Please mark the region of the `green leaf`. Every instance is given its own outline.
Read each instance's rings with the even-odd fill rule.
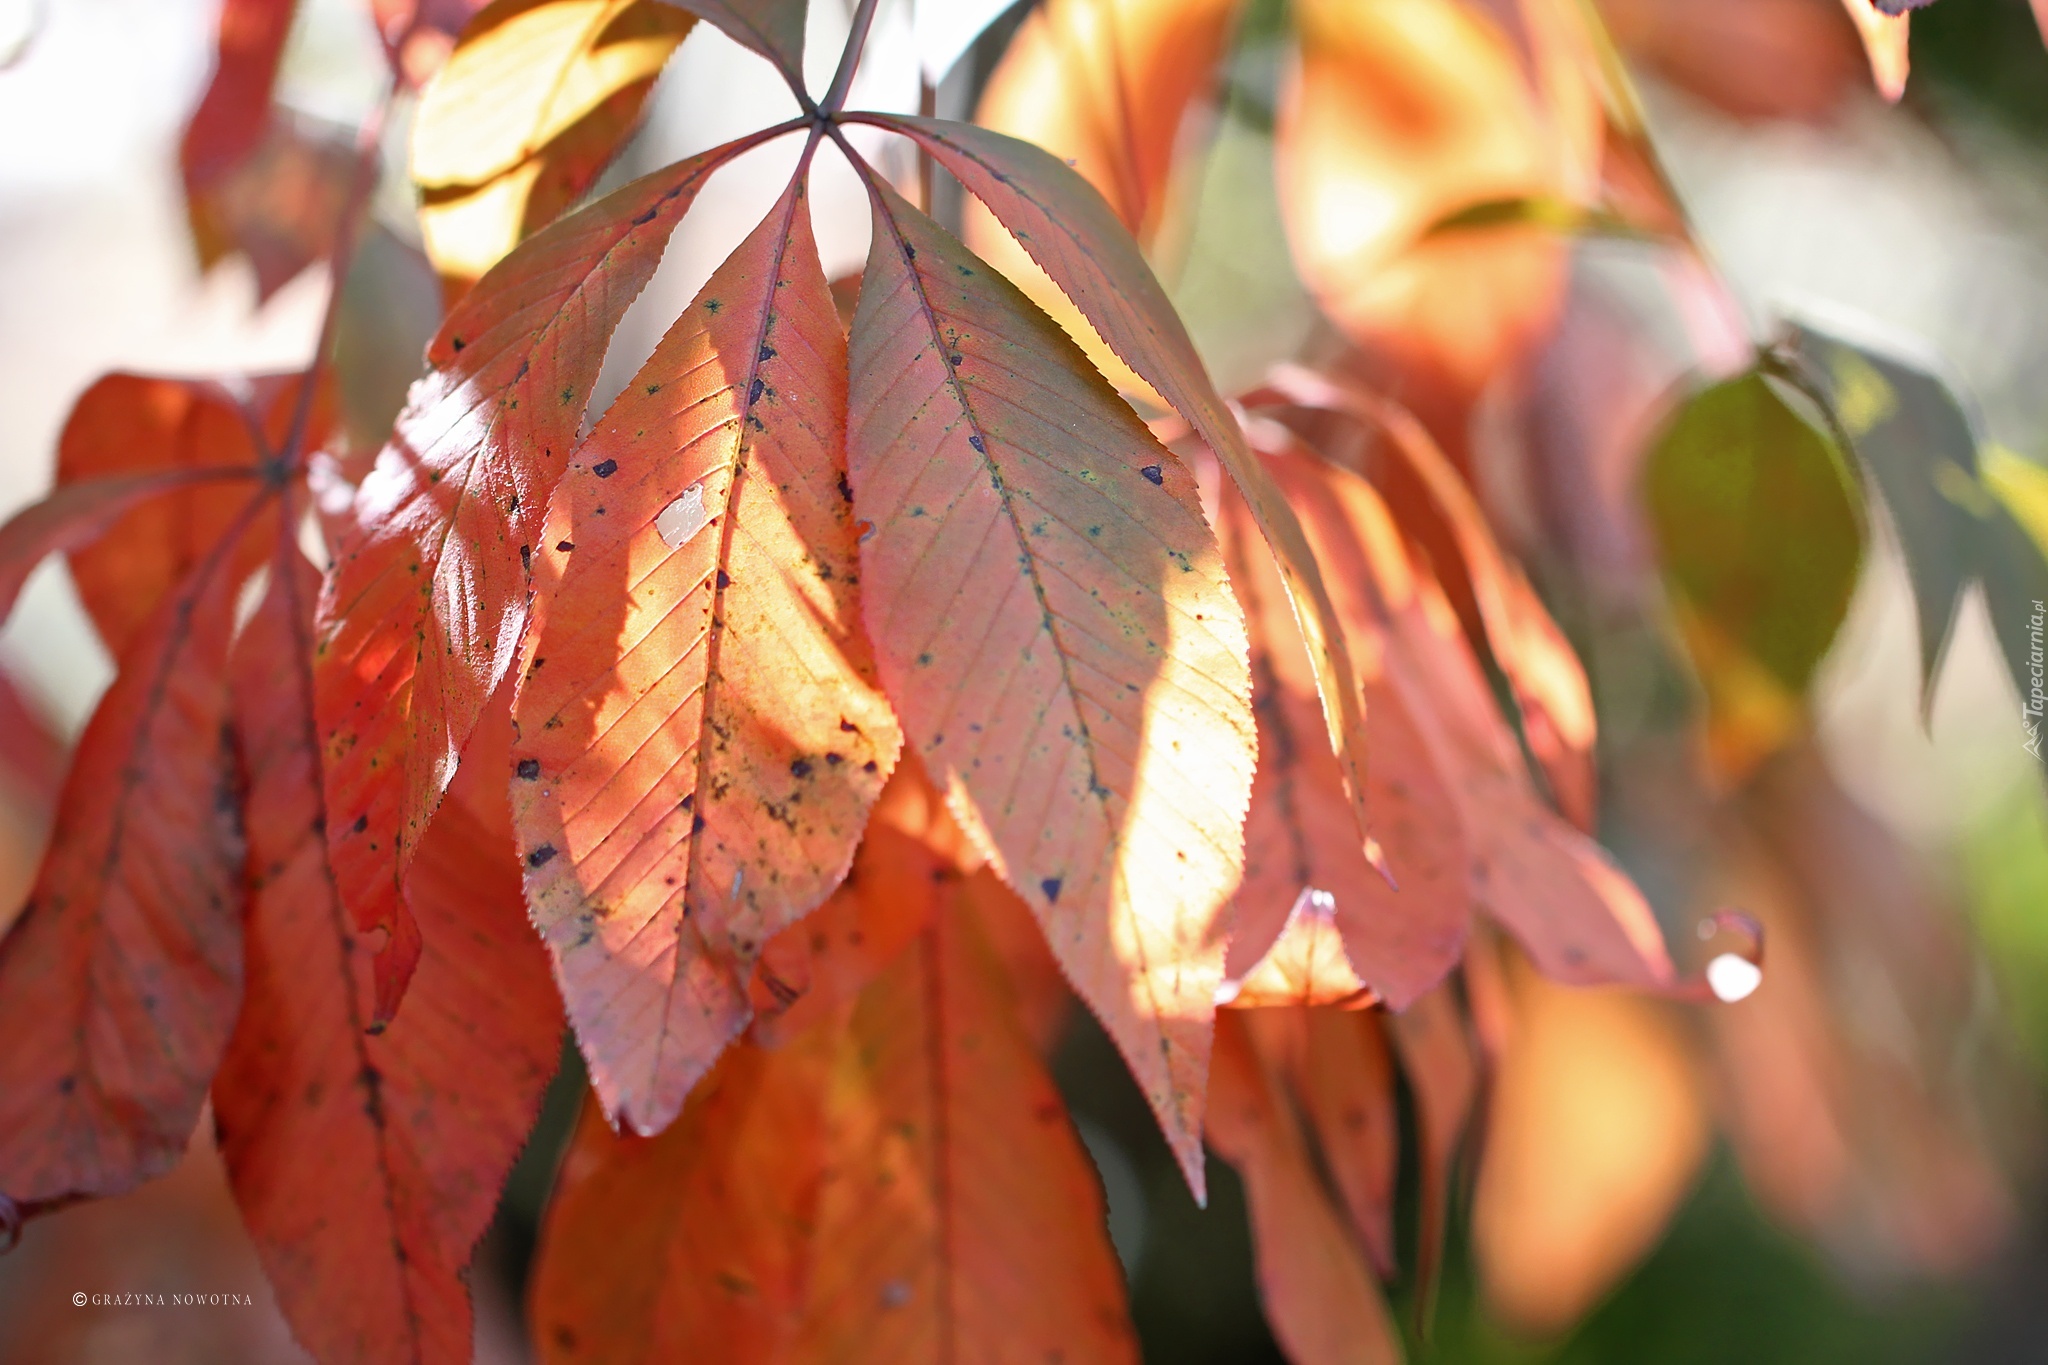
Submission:
[[[1977,485],[1977,438],[1964,406],[1932,366],[1802,320],[1792,325],[1792,347],[1818,383],[1846,435],[1874,479],[1900,538],[1915,599],[1919,630],[1923,717],[1931,712],[1935,682],[1963,592],[1974,572],[1979,529],[1972,505],[1984,501]]]
[[[1708,699],[1708,757],[1723,776],[1738,778],[1790,737],[1801,725],[1801,699],[1846,614],[1860,565],[1864,536],[1860,490],[1835,443],[1811,420],[1798,396],[1774,379],[1753,371],[1696,393],[1675,412],[1650,451],[1644,490],[1670,601]]]

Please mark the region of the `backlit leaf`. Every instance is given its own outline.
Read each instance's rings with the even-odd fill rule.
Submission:
[[[567,209],[588,189],[634,128],[657,74],[696,21],[681,9],[651,0],[495,0],[467,23],[452,55],[425,91],[411,131],[412,176],[423,193],[421,224],[429,256],[442,273],[464,280],[476,279],[523,238]]]
[[[1117,1265],[1104,1229],[1101,1191],[1054,1087],[1015,1018],[972,915],[953,899],[846,1013],[768,1050],[747,1042],[730,1049],[670,1130],[653,1139],[618,1138],[590,1113],[569,1153],[544,1234],[533,1307],[537,1337],[549,1362],[658,1360],[681,1354],[730,1361],[819,1360],[896,1365],[1063,1360],[1078,1365],[1136,1361]]]
[[[1708,755],[1721,775],[1737,778],[1786,741],[1801,724],[1804,693],[1846,614],[1861,562],[1863,534],[1859,489],[1833,442],[1794,406],[1774,380],[1752,373],[1707,388],[1688,399],[1667,424],[1650,451],[1643,486],[1671,605],[1706,694]]]
[[[1367,836],[1364,714],[1342,628],[1298,518],[1255,455],[1196,354],[1188,333],[1134,242],[1100,194],[1070,168],[1043,150],[996,133],[924,120],[890,119],[883,123],[912,137],[990,208],[1121,358],[1187,420],[1224,466],[1243,495],[1275,559],[1309,655],[1332,749],[1337,753],[1363,845]]]
[[[927,768],[1008,881],[1034,909],[1071,980],[1117,1041],[1199,1191],[1199,1114],[1213,996],[1222,978],[1227,898],[1242,870],[1241,828],[1254,754],[1243,622],[1188,474],[1090,368],[1067,338],[1010,284],[885,187],[878,187],[872,249],[850,340],[852,379],[849,457],[857,513],[874,527],[862,541],[863,605],[882,680]]]
[[[1842,0],[1864,44],[1875,85],[1884,99],[1895,103],[1902,97],[1909,75],[1909,35],[1910,15],[1904,10],[1881,9],[1873,0]]]
[[[555,955],[593,1081],[609,1115],[643,1134],[659,1131],[748,1016],[747,983],[754,959],[769,938],[821,902],[845,873],[870,807],[895,763],[901,735],[872,678],[858,620],[856,547],[844,465],[845,343],[812,238],[808,200],[796,185],[710,280],[569,463],[535,553],[534,631],[519,709],[515,801],[533,916]]]
[[[322,739],[332,861],[342,896],[361,929],[384,929],[376,1016],[395,1012],[419,944],[397,894],[399,874],[437,806],[484,705],[513,667],[525,619],[529,559],[539,541],[546,504],[575,441],[611,330],[654,270],[663,247],[707,176],[766,134],[723,146],[645,177],[528,241],[461,301],[428,351],[432,371],[416,385],[397,429],[360,489],[322,594],[316,666],[316,710]]]
[[[171,1168],[183,1152],[233,1024],[242,978],[240,795],[228,715],[226,661],[235,583],[223,566],[232,538],[191,571],[136,634],[83,736],[57,809],[55,830],[28,904],[0,945],[0,1192],[30,1210],[124,1190]]]
[[[369,953],[343,911],[328,871],[308,669],[318,576],[294,550],[234,647],[233,688],[237,730],[249,761],[247,970],[245,999],[213,1089],[215,1124],[238,1203],[295,1335],[323,1361],[467,1362],[471,1354],[467,1266],[559,1055],[561,1024],[547,962],[526,924],[501,791],[481,793],[500,807],[493,830],[460,798],[444,805],[412,870],[411,903],[422,921],[426,950],[404,1019],[382,1036],[370,1036]]]

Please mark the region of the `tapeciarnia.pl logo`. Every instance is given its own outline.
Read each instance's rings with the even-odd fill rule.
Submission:
[[[2030,693],[2023,703],[2023,721],[2027,736],[2024,747],[2037,761],[2041,759],[2042,726],[2044,715],[2048,715],[2048,688],[2044,688],[2044,619],[2048,619],[2048,610],[2041,599],[2035,599],[2029,625],[2029,651]]]

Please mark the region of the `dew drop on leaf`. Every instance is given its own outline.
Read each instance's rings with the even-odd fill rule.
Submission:
[[[1706,979],[1715,996],[1721,1001],[1731,1003],[1745,999],[1757,989],[1762,980],[1762,969],[1755,963],[1736,953],[1726,951],[1710,961],[1705,970]]]

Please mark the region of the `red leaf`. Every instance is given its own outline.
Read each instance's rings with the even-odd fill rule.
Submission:
[[[494,828],[460,799],[444,804],[413,868],[408,895],[424,929],[426,949],[405,1017],[381,1036],[369,1036],[368,954],[348,923],[328,871],[308,672],[317,574],[293,551],[236,644],[232,668],[237,727],[251,762],[248,820],[250,906],[246,999],[213,1089],[215,1123],[238,1203],[293,1331],[321,1360],[469,1361],[472,1344],[466,1276],[471,1248],[491,1217],[499,1187],[518,1153],[560,1052],[561,1023],[546,960],[525,921],[502,797]]]
[[[1038,916],[1056,956],[1124,1053],[1197,1192],[1201,1191],[1199,1121],[1214,991],[1222,980],[1227,898],[1242,870],[1241,824],[1254,761],[1242,621],[1188,474],[1110,390],[1061,331],[1005,280],[883,185],[876,187],[874,239],[852,332],[849,455],[857,511],[875,527],[862,543],[863,607],[887,692],[958,818]]]
[[[51,553],[85,546],[104,534],[126,514],[148,500],[204,481],[247,478],[253,471],[237,470],[170,470],[93,480],[60,488],[41,501],[19,511],[0,528],[0,622],[8,617],[32,571]]]
[[[871,121],[912,138],[990,208],[1121,358],[1189,422],[1232,475],[1274,556],[1308,651],[1332,749],[1338,756],[1363,847],[1368,834],[1364,712],[1341,622],[1297,517],[1247,444],[1238,422],[1213,385],[1178,314],[1114,210],[1080,174],[1040,148],[986,129],[922,119],[873,116]]]
[[[573,444],[611,331],[655,268],[662,248],[709,174],[777,129],[731,143],[649,175],[526,241],[463,298],[428,350],[433,370],[415,386],[395,433],[357,493],[354,533],[344,536],[321,598],[315,703],[324,747],[331,855],[342,897],[361,929],[380,928],[392,937],[380,954],[377,1019],[391,1017],[411,973],[418,935],[406,920],[396,888],[487,702],[513,665],[526,615],[527,557],[536,546],[548,497]]]
[[[707,284],[570,462],[539,540],[529,664],[520,699],[514,798],[534,920],[553,951],[594,1084],[609,1117],[643,1134],[667,1127],[690,1089],[750,1018],[746,982],[763,943],[821,902],[845,874],[870,808],[896,761],[901,732],[875,685],[858,622],[856,552],[844,471],[845,343],[812,238],[808,204],[798,182]]]
[[[1245,1180],[1261,1301],[1275,1336],[1293,1365],[1390,1365],[1403,1357],[1377,1285],[1317,1177],[1302,1132],[1272,1064],[1254,1043],[1255,1031],[1271,1023],[1287,1024],[1288,1011],[1228,1011],[1218,1017],[1207,1136],[1218,1154],[1237,1168]]]
[[[218,181],[253,154],[266,133],[277,70],[296,10],[296,0],[222,0],[218,24],[216,66],[210,83],[182,138],[179,157],[188,194],[195,194]]]
[[[232,536],[164,601],[125,651],[120,672],[89,722],[58,807],[55,831],[29,903],[0,948],[0,1193],[29,1208],[119,1192],[169,1169],[183,1152],[232,1025],[241,984],[241,835],[225,671],[235,583],[223,568]]]
[[[861,997],[850,1026],[830,1018],[773,1052],[745,1042],[730,1050],[669,1131],[653,1139],[617,1138],[589,1113],[567,1160],[545,1230],[532,1305],[545,1360],[626,1362],[681,1357],[736,1361],[829,1359],[851,1365],[939,1365],[962,1360],[1106,1365],[1137,1360],[1097,1182],[1053,1085],[1018,1025],[972,915],[953,897],[922,935]]]
[[[253,377],[241,395],[219,382],[116,373],[102,377],[77,400],[59,442],[56,479],[60,487],[104,477],[164,471],[191,471],[195,482],[123,515],[92,545],[73,548],[69,565],[80,596],[110,650],[119,655],[161,598],[189,569],[212,551],[247,503],[246,490],[218,479],[258,475],[290,437],[300,398],[301,375],[278,374]],[[242,577],[266,559],[276,539],[274,514],[265,508],[242,541],[231,571]],[[308,417],[300,448],[317,447],[333,419],[324,384]]]

